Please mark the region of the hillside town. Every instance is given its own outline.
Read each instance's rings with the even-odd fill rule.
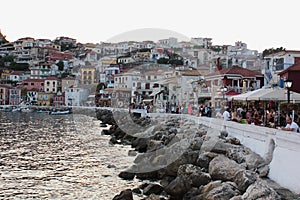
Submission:
[[[174,112],[187,112],[202,105],[217,108],[227,105],[230,97],[265,87],[284,87],[284,81],[291,78],[294,83],[290,89],[295,92],[300,92],[297,75],[300,69],[300,50],[287,50],[281,47],[276,49],[272,48],[261,52],[248,49],[246,43],[239,41],[232,45],[213,45],[213,38],[192,38],[188,41],[180,41],[176,38],[161,39],[157,42],[151,41],[127,41],[116,43],[109,43],[103,42],[95,44],[82,44],[75,39],[63,36],[53,39],[37,39],[29,37],[21,38],[15,41],[7,41],[5,35],[0,32],[0,105],[10,105],[63,106],[87,106],[108,107],[131,108],[148,106],[149,111]]]

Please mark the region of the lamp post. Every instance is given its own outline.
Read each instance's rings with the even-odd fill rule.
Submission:
[[[221,92],[223,96],[223,102],[225,99],[225,94],[227,91],[227,87],[222,86],[220,89]]]
[[[288,103],[290,103],[290,89],[292,85],[292,80],[287,79],[287,80],[284,81],[285,85],[285,86],[287,89],[287,93]]]

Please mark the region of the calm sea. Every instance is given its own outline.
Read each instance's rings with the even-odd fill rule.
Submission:
[[[101,135],[100,121],[94,118],[82,115],[75,115],[53,116],[41,113],[26,113],[0,112],[0,199],[107,199],[111,199],[123,189],[132,188],[139,184],[135,181],[130,182],[122,180],[117,177],[118,173],[132,164],[134,157],[127,157],[129,147],[108,145],[109,137]]]

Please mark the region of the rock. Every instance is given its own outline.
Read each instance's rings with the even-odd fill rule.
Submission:
[[[196,137],[191,143],[190,148],[193,150],[200,150],[203,143],[203,139],[199,137]]]
[[[164,189],[168,194],[172,196],[173,199],[182,199],[182,198],[185,194],[187,192],[191,189],[192,182],[189,178],[188,176],[177,176],[168,186],[164,187]]]
[[[249,150],[248,154],[245,157],[245,161],[247,165],[247,169],[253,170],[257,169],[257,168],[265,163],[265,160],[258,154]]]
[[[128,152],[128,156],[129,156],[133,157],[137,155],[137,152],[133,150],[129,150]]]
[[[201,194],[190,199],[192,200],[196,200],[200,199],[207,200],[228,200],[231,198],[240,194],[239,190],[237,189],[235,184],[231,182],[222,182],[224,183],[219,182],[215,184],[214,183],[204,186],[201,191]]]
[[[228,132],[225,130],[224,130],[220,132],[220,138],[224,139],[228,136]]]
[[[242,199],[245,200],[255,200],[259,199],[264,200],[281,200],[281,198],[275,191],[275,190],[265,184],[260,180],[257,180],[254,184],[250,185],[246,191],[242,196]]]
[[[243,200],[241,195],[237,196],[230,198],[230,200]]]
[[[133,191],[132,192],[135,194],[142,194],[142,192],[140,188],[135,188],[131,190]]]
[[[177,172],[180,165],[187,164],[195,164],[197,160],[199,155],[199,151],[196,151],[188,150],[182,154],[177,160],[166,167],[166,175],[175,176],[177,175]]]
[[[234,137],[226,137],[225,140],[226,142],[232,144],[237,145],[241,145],[240,140]]]
[[[178,176],[187,176],[191,181],[191,185],[194,187],[198,187],[202,185],[205,185],[211,181],[211,178],[209,174],[207,173],[202,172],[201,168],[193,165],[191,164],[183,164],[185,165],[181,165],[178,170]]]
[[[189,200],[198,195],[200,195],[201,191],[201,189],[195,187],[191,188],[183,197],[183,200]]]
[[[222,155],[220,155],[212,159],[212,160],[209,164],[209,173],[214,180],[231,181],[233,181],[237,173],[238,172],[244,170],[241,166],[234,161]]]
[[[116,166],[112,164],[110,164],[106,167],[109,168],[116,168]]]
[[[133,200],[133,195],[131,190],[129,189],[123,191],[118,195],[117,195],[112,199],[115,200]]]
[[[130,172],[122,171],[124,172],[120,172],[118,176],[123,179],[126,180],[133,180],[135,176],[135,174]]]
[[[143,199],[144,200],[167,200],[165,198],[161,197],[157,196],[159,195],[152,194],[151,195]]]
[[[253,184],[256,180],[257,180],[258,176],[255,172],[247,170],[245,170],[237,172],[235,178],[234,176],[234,181],[237,185],[238,189],[243,193],[245,192],[249,185]]]
[[[144,188],[143,193],[145,195],[155,194],[158,195],[163,191],[163,187],[157,184],[153,184],[151,183],[146,187]]]
[[[218,154],[210,152],[206,152],[199,154],[199,156],[195,164],[195,165],[203,168],[208,169],[210,161],[215,157],[218,155]]]
[[[132,147],[136,149],[135,150],[139,152],[140,153],[145,153],[147,150],[150,140],[149,138],[139,138],[135,139],[132,143]]]
[[[100,123],[100,127],[104,127],[104,128],[108,126],[106,125],[108,124]]]
[[[171,183],[169,182],[171,182],[177,177],[169,176],[164,176],[160,181],[160,185],[163,187],[165,187]]]
[[[259,175],[259,177],[264,178],[262,177],[267,177],[270,169],[269,166],[270,165],[263,165],[259,167],[258,166],[257,172]]]

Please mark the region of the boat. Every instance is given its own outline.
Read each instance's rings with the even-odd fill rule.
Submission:
[[[20,107],[16,107],[12,109],[12,112],[20,112],[21,110],[21,108]]]
[[[10,106],[3,106],[3,108],[2,106],[0,110],[4,112],[11,112],[12,111],[12,107]]]
[[[50,111],[48,110],[44,110],[41,109],[36,111],[38,113],[50,113]]]
[[[21,108],[21,112],[24,112],[29,113],[34,112],[34,110],[30,108],[26,107],[25,108]]]
[[[72,113],[71,110],[60,110],[56,111],[51,111],[50,110],[49,115],[62,115],[71,114]]]

